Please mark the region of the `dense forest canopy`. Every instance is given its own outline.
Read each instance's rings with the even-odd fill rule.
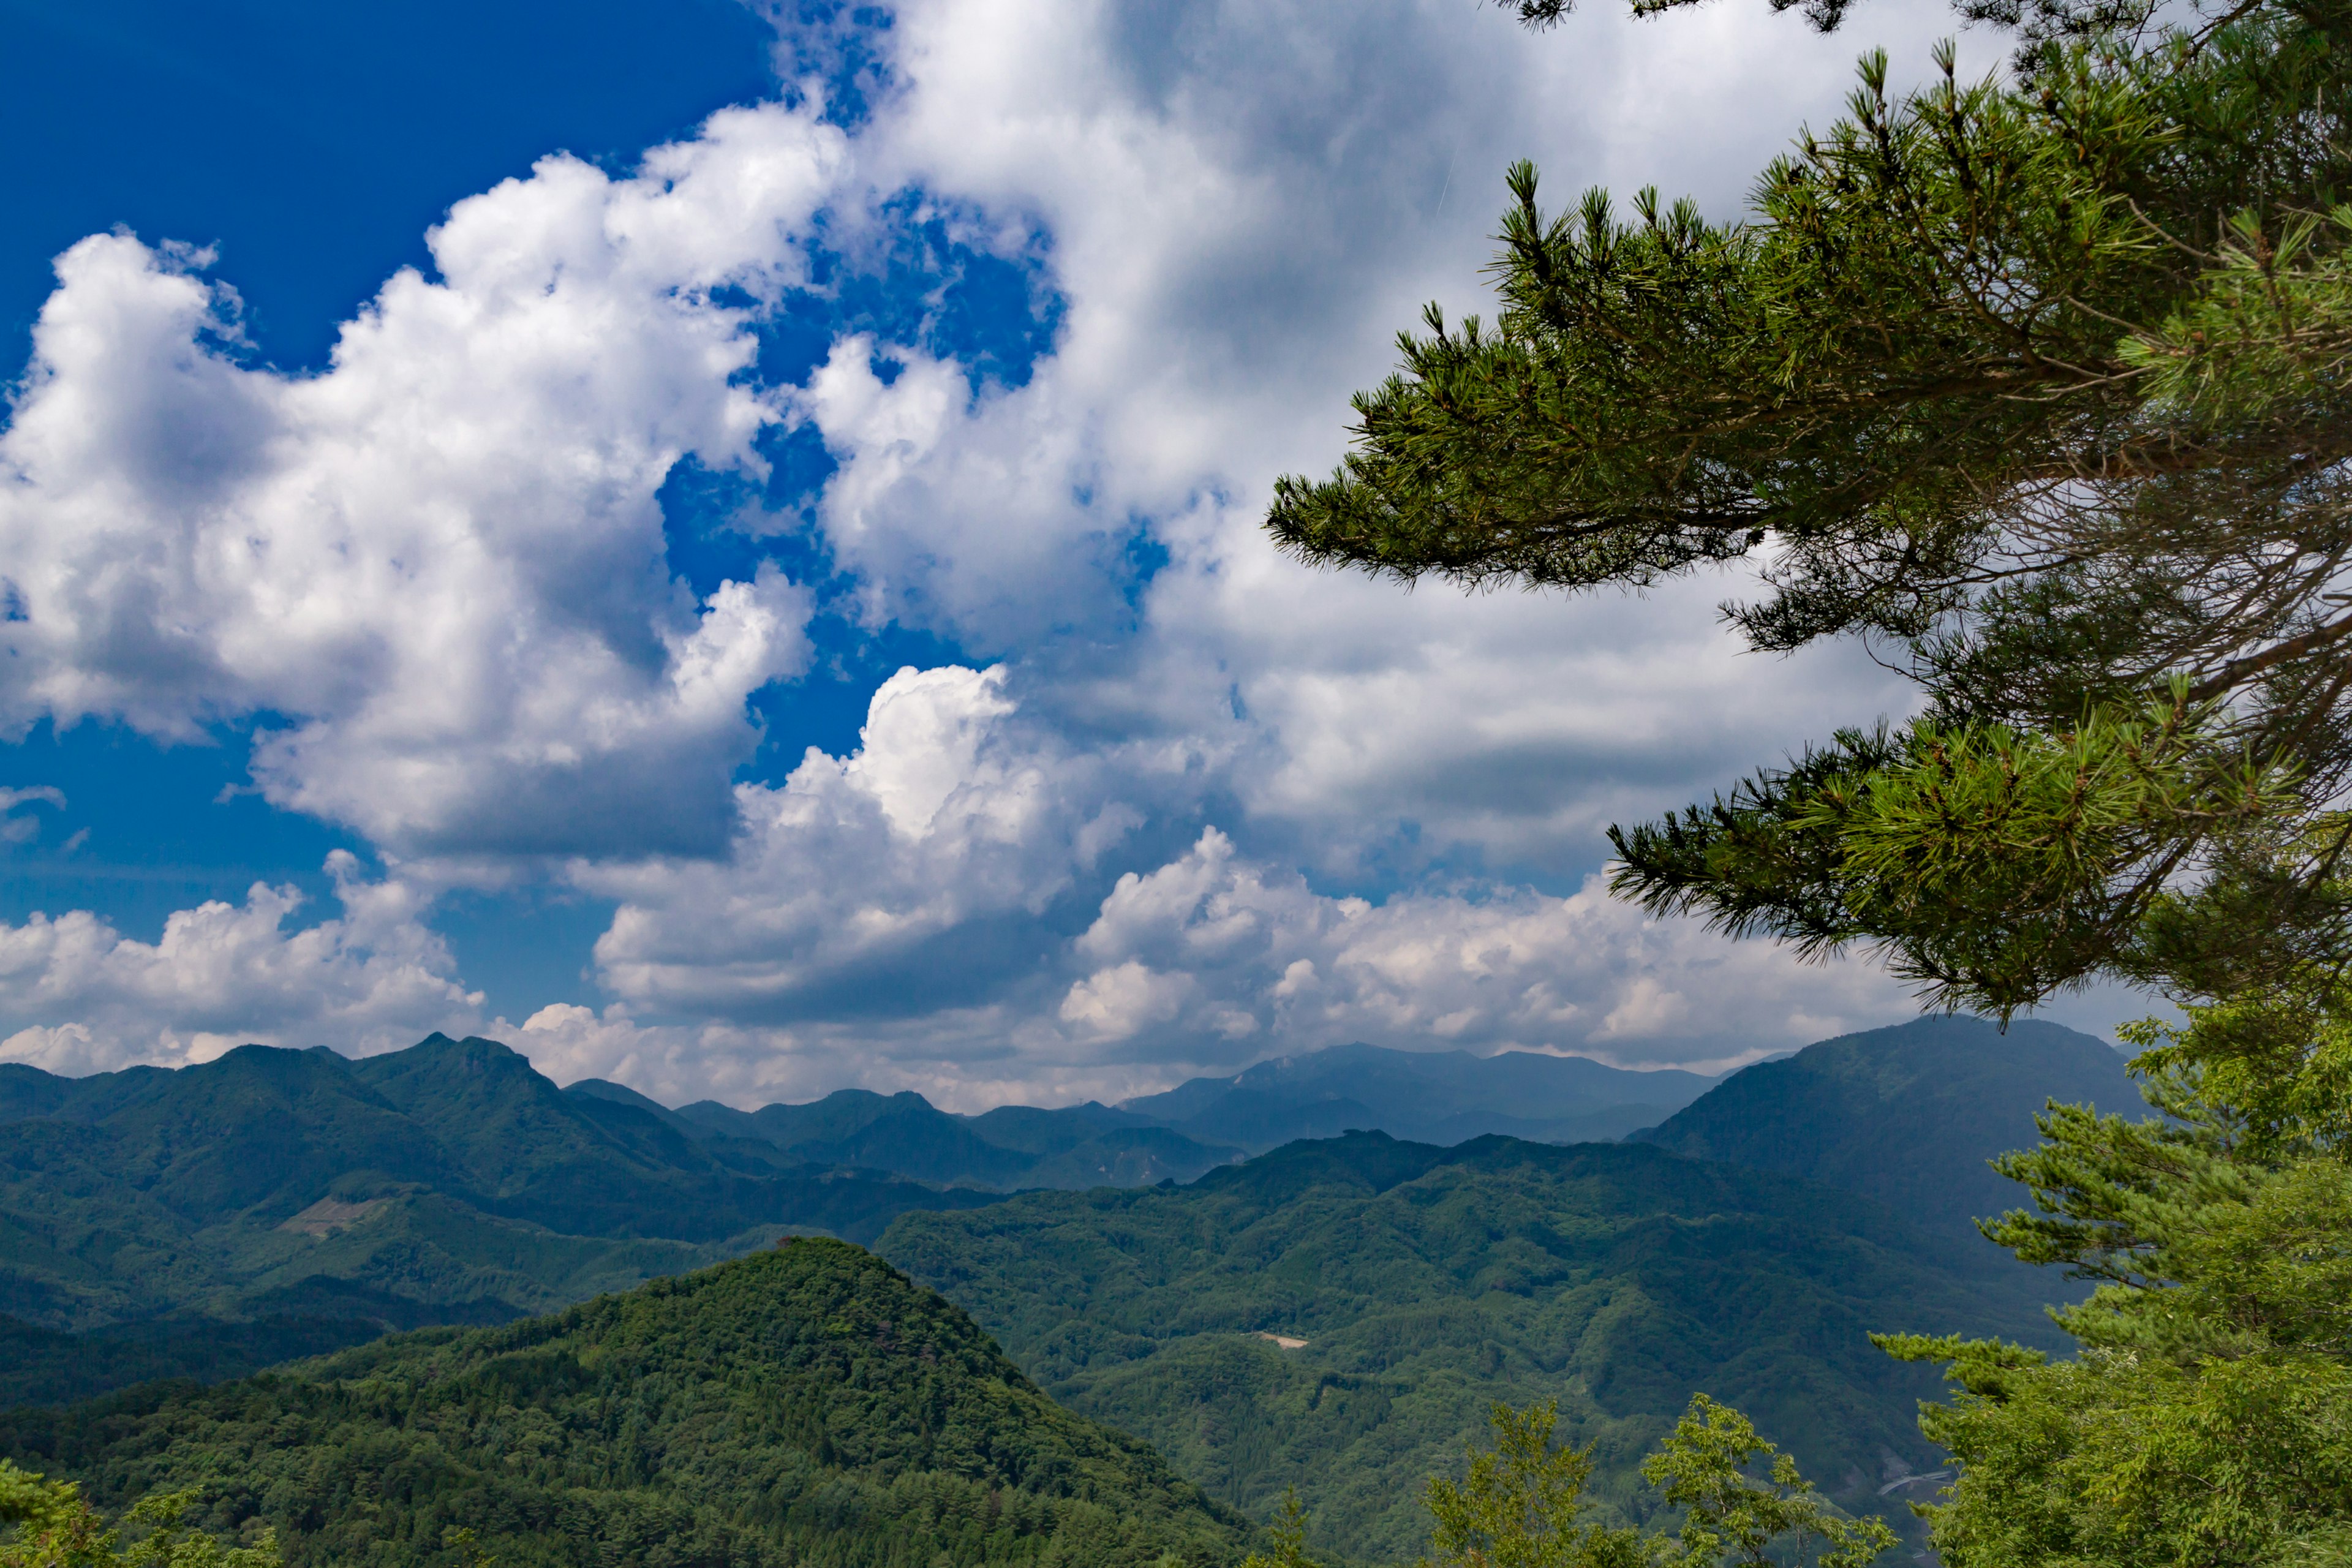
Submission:
[[[1450,1473],[1492,1404],[1558,1400],[1562,1440],[1594,1446],[1592,1496],[1625,1521],[1657,1505],[1636,1469],[1699,1388],[1738,1406],[1788,1447],[1841,1506],[1877,1513],[1940,1458],[1915,1429],[1917,1401],[1935,1393],[1933,1378],[1876,1354],[1868,1334],[1891,1326],[2063,1343],[2039,1312],[2040,1295],[1961,1258],[1877,1204],[1798,1180],[1676,1158],[1644,1145],[1546,1146],[1492,1137],[1448,1150],[1360,1134],[1282,1150],[1184,1188],[1027,1194],[982,1211],[903,1215],[876,1245],[887,1258],[968,1309],[1056,1399],[1150,1441],[1209,1493],[1261,1518],[1296,1484],[1318,1549],[1355,1563],[1409,1562],[1425,1542],[1423,1479]]]
[[[72,1478],[99,1507],[119,1510],[142,1496],[195,1490],[187,1522],[221,1540],[276,1530],[288,1563],[474,1568],[473,1552],[505,1565],[937,1564],[1155,1564],[1168,1552],[1199,1565],[1239,1558],[1244,1531],[1139,1442],[1055,1407],[961,1312],[850,1244],[807,1237],[755,1256],[499,1329],[423,1331],[215,1389],[163,1384],[60,1411],[20,1411],[0,1420],[0,1449],[24,1468]]]

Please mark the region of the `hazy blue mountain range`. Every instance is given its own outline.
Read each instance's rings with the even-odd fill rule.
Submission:
[[[1187,1137],[1150,1120],[1091,1102],[1068,1108],[1003,1107],[969,1118],[940,1110],[912,1090],[887,1096],[851,1089],[803,1105],[771,1104],[751,1113],[709,1100],[663,1112],[689,1135],[760,1142],[789,1157],[824,1164],[887,1172],[920,1181],[1004,1190],[1152,1184],[1163,1180],[1187,1181],[1243,1153],[1232,1144]],[[620,1086],[588,1080],[569,1090],[662,1109]]]
[[[1457,1467],[1464,1440],[1481,1432],[1489,1401],[1558,1397],[1573,1440],[1596,1443],[1601,1494],[1634,1512],[1648,1505],[1633,1468],[1698,1389],[1744,1408],[1847,1506],[1901,1512],[1879,1489],[1937,1462],[1915,1426],[1916,1403],[1938,1388],[1933,1372],[1888,1361],[1867,1342],[1871,1330],[1955,1331],[2058,1342],[2033,1291],[2009,1276],[1969,1268],[1893,1209],[1823,1185],[1629,1144],[1548,1145],[1488,1135],[1448,1150],[1364,1132],[1292,1144],[1180,1187],[1023,1194],[985,1209],[901,1215],[876,1245],[884,1257],[970,1310],[1057,1400],[1149,1440],[1208,1492],[1262,1519],[1292,1483],[1310,1508],[1310,1542],[1356,1561],[1408,1561],[1423,1542],[1422,1479]]]
[[[1996,1263],[2006,1256],[1982,1239],[1973,1222],[2030,1203],[2022,1191],[1990,1168],[1990,1157],[2040,1142],[2033,1117],[2051,1100],[2137,1116],[2147,1108],[2118,1052],[2104,1040],[2042,1021],[2012,1022],[2006,1033],[1980,1017],[1931,1016],[1904,1025],[1821,1041],[1790,1057],[1742,1068],[1661,1124],[1632,1137],[1688,1157],[1714,1160],[1815,1180],[1894,1206],[1946,1243]]]
[[[751,1112],[709,1100],[671,1110],[620,1085],[587,1079],[568,1091],[637,1107],[689,1136],[733,1138],[815,1163],[888,1172],[919,1181],[1009,1190],[1186,1183],[1220,1164],[1302,1138],[1325,1138],[1350,1130],[1378,1130],[1401,1138],[1450,1144],[1491,1132],[1554,1143],[1612,1139],[1657,1121],[1706,1090],[1716,1079],[1682,1071],[1633,1072],[1580,1058],[1517,1052],[1481,1059],[1464,1052],[1411,1052],[1359,1044],[1262,1062],[1232,1078],[1194,1079],[1174,1089],[1111,1107],[1092,1103],[1054,1110],[1013,1105],[966,1117],[938,1110],[919,1094],[843,1090],[806,1104],[772,1104]]]
[[[1349,1130],[1381,1131],[1395,1138],[1448,1145],[1492,1132],[1546,1143],[1613,1140],[1657,1121],[1706,1092],[1717,1079],[1679,1070],[1630,1071],[1583,1058],[1517,1051],[1482,1058],[1462,1051],[1407,1052],[1359,1044],[1260,1063],[1230,1079],[1195,1079],[1170,1091],[1124,1101],[1118,1109],[1202,1141],[1234,1143],[1256,1153],[1299,1138],[1328,1138]]]
[[[0,1415],[0,1452],[28,1468],[76,1479],[100,1508],[116,1510],[150,1490],[197,1488],[200,1524],[230,1539],[264,1522],[276,1526],[292,1568],[362,1563],[389,1568],[446,1568],[446,1530],[472,1529],[486,1557],[506,1568],[601,1568],[619,1563],[710,1568],[922,1564],[1225,1567],[1241,1555],[1246,1531],[1140,1442],[1055,1406],[964,1314],[855,1247],[814,1238],[496,1330],[426,1330],[222,1387],[163,1383],[72,1408]]]

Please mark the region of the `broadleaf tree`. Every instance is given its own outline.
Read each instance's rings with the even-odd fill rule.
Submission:
[[[1546,1401],[1518,1410],[1499,1403],[1491,1407],[1495,1447],[1470,1451],[1462,1480],[1432,1478],[1425,1495],[1432,1520],[1432,1553],[1419,1568],[1864,1568],[1897,1541],[1882,1520],[1851,1518],[1820,1497],[1791,1458],[1760,1436],[1742,1414],[1700,1394],[1642,1467],[1642,1474],[1682,1522],[1672,1535],[1595,1520],[1584,1491],[1592,1469],[1591,1450],[1556,1445],[1557,1402]]]
[[[1623,207],[1599,190],[1548,213],[1531,165],[1509,171],[1492,321],[1427,311],[1391,379],[1357,398],[1353,448],[1333,476],[1279,481],[1267,527],[1300,560],[1395,578],[1590,592],[1739,567],[1749,587],[1722,613],[1758,650],[1851,637],[1918,685],[1917,715],[1897,724],[1873,716],[1662,820],[1612,830],[1615,889],[1652,909],[1822,953],[1871,951],[1936,1005],[2009,1016],[2075,986],[2118,978],[2165,993],[2186,1022],[2141,1027],[2135,1066],[2166,1120],[2141,1124],[2053,1107],[2042,1147],[2006,1163],[2035,1201],[1987,1228],[2017,1253],[2100,1283],[2064,1320],[2084,1349],[2057,1364],[2017,1347],[1890,1335],[1895,1354],[1948,1362],[1957,1395],[1924,1419],[1961,1466],[1930,1518],[1937,1547],[1955,1565],[2352,1562],[2352,1322],[2343,1313],[2352,1234],[2352,6],[2344,0],[1964,0],[1963,15],[2015,30],[2011,67],[1965,81],[1948,46],[1917,91],[1893,92],[1885,57],[1866,54],[1845,117],[1772,163],[1738,222],[1643,192]],[[1556,21],[1561,0],[1515,0],[1526,21]],[[1838,23],[1843,0],[1808,0],[1817,25]]]

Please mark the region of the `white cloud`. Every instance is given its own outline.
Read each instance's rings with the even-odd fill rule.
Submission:
[[[30,814],[16,816],[18,806],[39,803],[61,810],[68,804],[63,792],[53,786],[43,785],[22,788],[0,788],[0,842],[25,843],[38,836],[41,824],[37,816]]]
[[[1085,413],[1058,406],[1054,375],[1014,394],[991,388],[972,395],[963,368],[902,347],[881,352],[896,373],[887,385],[874,369],[878,346],[862,335],[838,342],[797,400],[797,411],[817,427],[841,468],[824,493],[818,514],[836,561],[856,573],[866,617],[948,632],[968,647],[992,651],[1033,647],[1043,639],[1100,630],[1126,615],[1123,551],[1137,524],[1088,499],[1101,483]]]
[[[1600,0],[1557,34],[1532,37],[1472,0],[901,1],[886,38],[892,84],[854,137],[778,106],[730,110],[624,179],[563,157],[457,206],[431,238],[439,278],[394,277],[313,378],[256,367],[194,254],[98,236],[67,253],[0,455],[0,567],[11,612],[0,723],[115,717],[161,737],[258,717],[256,774],[273,804],[356,826],[403,868],[383,884],[345,879],[343,920],[289,932],[282,891],[185,912],[149,948],[82,914],[7,929],[26,957],[0,989],[24,1030],[8,1048],[58,1061],[184,1059],[236,1034],[375,1042],[480,1012],[423,922],[426,882],[537,864],[621,905],[593,953],[604,996],[488,1022],[562,1077],[614,1076],[670,1099],[806,1097],[845,1081],[921,1089],[950,1103],[1133,1092],[1265,1054],[1349,1040],[1583,1050],[1629,1061],[1728,1060],[1902,1013],[1901,994],[1864,965],[1812,969],[1612,904],[1588,878],[1606,821],[1654,814],[1822,730],[1905,700],[1877,669],[1832,649],[1782,662],[1742,658],[1711,616],[1721,579],[1634,600],[1465,596],[1307,573],[1273,555],[1256,524],[1275,474],[1328,468],[1343,445],[1349,392],[1377,381],[1424,297],[1476,309],[1505,163],[1535,154],[1559,202],[1591,181],[1690,189],[1722,214],[1803,118],[1833,112],[1860,44],[1887,41],[1916,69],[1949,14],[1925,0],[1858,12],[1861,37],[1822,39],[1750,0],[1637,24]],[[812,519],[863,620],[940,633],[970,659],[890,678],[849,755],[811,750],[783,780],[735,781],[755,739],[746,698],[809,665],[810,595],[770,568],[695,603],[666,570],[656,490],[680,458],[754,473],[757,431],[803,421],[837,462]],[[1064,307],[1053,348],[1017,386],[980,384],[954,359],[850,332],[798,388],[757,383],[754,316],[803,284],[803,236],[884,252],[908,197],[967,241],[1044,268]]]
[[[437,1027],[462,1033],[480,1024],[482,997],[458,984],[446,946],[416,919],[424,900],[396,880],[366,881],[350,854],[338,850],[327,862],[345,913],[308,929],[289,931],[286,923],[304,901],[296,889],[256,884],[240,906],[215,900],[172,914],[152,945],[128,937],[85,910],[0,926],[0,1058],[69,1073],[109,1070],[142,1061],[175,1066],[208,1059],[238,1044],[325,1045],[356,1055],[408,1045]]]
[[[630,1004],[748,1018],[820,1007],[825,991],[873,976],[898,1011],[946,1005],[944,994],[978,981],[973,961],[1001,957],[974,936],[958,937],[961,952],[925,955],[924,945],[980,923],[1008,931],[1033,921],[1142,819],[1140,812],[1111,792],[1159,767],[1181,772],[1182,755],[1113,746],[1082,753],[1018,715],[1003,668],[901,669],[875,693],[858,752],[840,759],[813,749],[781,787],[739,786],[740,836],[725,861],[668,861],[575,868],[581,885],[624,900],[595,952],[604,986]]]
[[[1145,12],[1103,1],[902,0],[889,35],[898,88],[861,138],[859,158],[879,184],[901,180],[993,218],[1024,247],[1034,230],[1066,304],[1055,349],[1021,388],[969,397],[952,369],[915,354],[885,387],[864,342],[841,345],[799,403],[841,463],[817,515],[833,548],[864,573],[869,604],[1032,666],[1036,705],[1117,731],[1189,733],[1234,757],[1240,833],[1334,873],[1456,857],[1570,877],[1596,863],[1606,822],[1656,810],[1827,727],[1901,705],[1906,695],[1851,650],[1819,650],[1787,663],[1743,658],[1711,613],[1728,579],[1676,585],[1650,601],[1464,596],[1306,572],[1275,556],[1256,524],[1276,473],[1326,468],[1342,447],[1350,391],[1378,381],[1424,298],[1479,309],[1505,163],[1534,153],[1561,202],[1593,180],[1688,189],[1723,214],[1804,119],[1837,110],[1860,38],[1823,37],[1759,5],[1717,5],[1643,23],[1599,3],[1553,34],[1529,37],[1498,11],[1454,0],[1380,0],[1338,8],[1316,0],[1175,0]],[[1090,646],[1125,607],[1126,542],[1143,525],[1173,556],[1141,602],[1139,635],[1105,660]],[[1874,7],[1864,25],[1917,73],[1949,12],[1924,4]],[[1089,657],[1066,658],[1045,630],[1077,626]]]
[[[801,276],[796,239],[841,174],[845,140],[809,113],[773,107],[722,111],[695,141],[655,150],[630,179],[561,156],[457,205],[429,237],[439,279],[403,270],[343,331],[324,374],[296,377],[252,364],[240,348],[231,300],[200,275],[205,256],[110,234],[68,249],[34,333],[35,356],[0,447],[0,569],[10,604],[0,723],[117,718],[157,737],[187,739],[215,720],[263,719],[254,772],[273,804],[347,824],[401,854],[457,856],[717,847],[728,832],[727,775],[756,740],[743,708],[749,692],[806,664],[807,596],[771,569],[696,604],[667,573],[657,488],[682,456],[717,468],[758,467],[751,437],[782,411],[742,378],[755,353],[750,311],[713,297],[722,288],[773,299]]]
[[[1263,1038],[1296,1050],[1361,1040],[1388,1046],[1567,1051],[1631,1063],[1745,1060],[1909,1013],[1904,992],[1868,964],[1802,965],[1769,944],[1724,942],[1688,921],[1654,921],[1606,894],[1597,877],[1566,899],[1515,888],[1403,892],[1381,902],[1318,896],[1301,877],[1249,861],[1213,827],[1182,857],[1148,873],[1123,875],[1073,949],[1091,971],[1070,986],[1060,1017],[1118,1039],[1158,1029],[1168,1046],[1189,1041],[1198,1059],[1244,1062],[1264,1054]],[[1209,1036],[1233,1043],[1213,1055],[1198,1048]]]

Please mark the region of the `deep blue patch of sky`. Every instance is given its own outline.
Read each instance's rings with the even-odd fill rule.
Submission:
[[[215,274],[238,289],[259,357],[290,371],[322,367],[338,328],[401,265],[430,267],[423,236],[451,205],[561,149],[624,170],[648,146],[688,133],[716,108],[775,96],[774,31],[737,0],[417,0],[390,10],[275,1],[0,0],[0,161],[12,196],[8,243],[0,248],[0,370],[22,366],[56,254],[86,235],[112,228],[218,247]],[[344,830],[269,808],[247,786],[250,729],[224,729],[209,745],[163,745],[110,725],[43,726],[0,753],[0,785],[61,789],[67,805],[19,807],[39,828],[28,842],[0,844],[0,919],[88,907],[141,940],[154,941],[170,911],[212,898],[240,900],[254,880],[296,884],[312,896],[297,924],[335,912],[321,862],[332,848],[367,849]],[[903,232],[883,256],[819,257],[821,292],[796,300],[763,331],[761,378],[798,380],[845,330],[970,362],[978,381],[1017,385],[1050,344],[1059,309],[1042,289],[1037,261],[977,250],[908,197]],[[825,582],[831,571],[803,527],[743,529],[742,506],[802,519],[831,465],[813,433],[777,432],[768,442],[774,477],[754,489],[683,471],[665,494],[673,566],[703,592],[771,557],[801,580]],[[436,921],[492,1008],[518,1019],[546,1000],[597,1000],[582,974],[612,906],[540,891],[455,899]],[[957,650],[919,634],[866,635],[835,615],[820,626],[817,665],[806,679],[763,693],[757,705],[768,739],[746,775],[781,778],[812,743],[837,752],[854,747],[871,689],[902,663],[941,663]],[[800,53],[786,74],[822,76],[832,119],[854,125],[886,82],[876,44],[888,19],[870,7],[812,5],[773,10]]]
[[[311,900],[289,923],[304,926],[336,913],[323,861],[338,847],[366,856],[366,846],[342,829],[271,808],[250,788],[248,740],[243,732],[224,731],[210,743],[160,744],[119,726],[87,722],[61,731],[44,721],[17,744],[0,748],[0,787],[57,789],[66,796],[63,807],[26,804],[10,816],[38,825],[31,839],[0,847],[0,915],[16,921],[37,909],[56,916],[72,909],[92,909],[140,941],[156,941],[170,912],[214,899],[240,903],[254,882],[299,886]]]
[[[123,224],[151,241],[168,237],[220,247],[219,270],[247,299],[250,331],[268,359],[288,368],[321,364],[338,327],[400,264],[426,265],[424,233],[453,204],[559,150],[626,167],[646,147],[688,132],[714,109],[774,95],[771,30],[735,0],[413,0],[394,7],[319,5],[313,0],[0,0],[0,149],[11,200],[9,243],[0,254],[0,353],[21,364],[30,323],[51,286],[49,258],[79,237]]]

